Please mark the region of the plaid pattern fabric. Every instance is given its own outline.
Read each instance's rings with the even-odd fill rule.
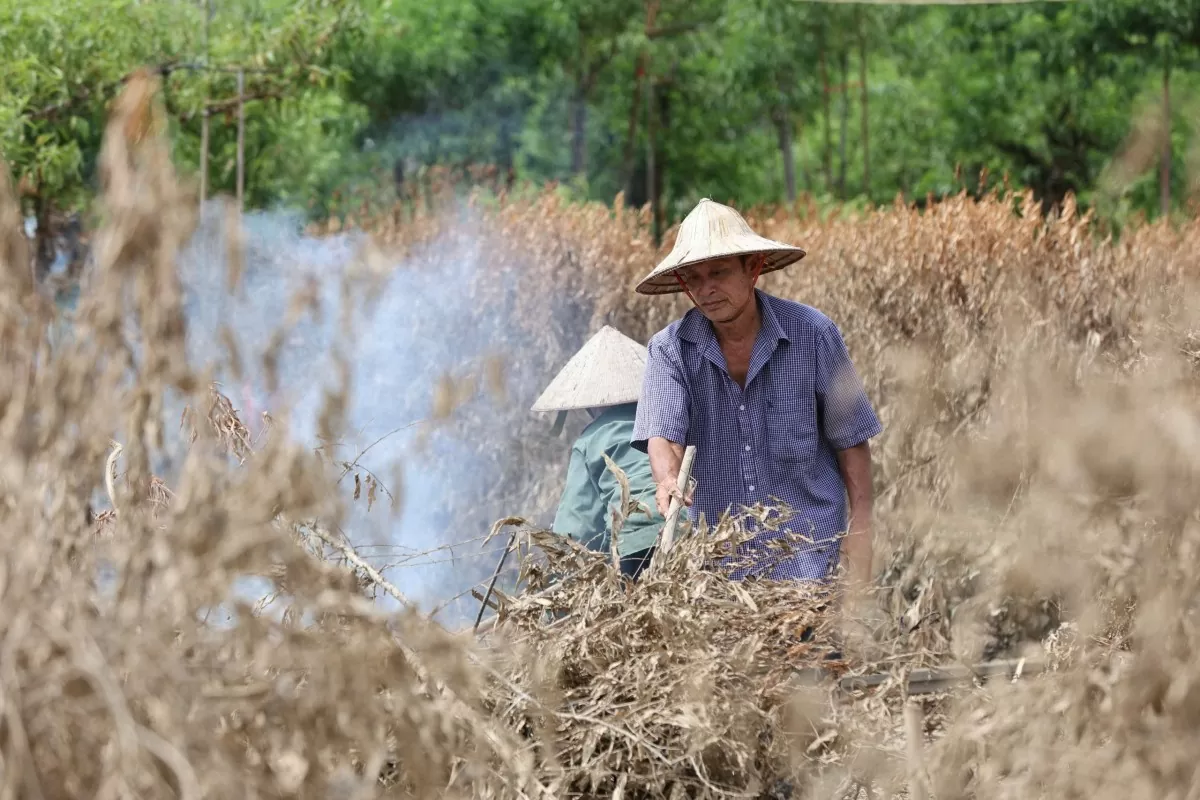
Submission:
[[[662,437],[676,443],[697,446],[691,475],[697,480],[690,519],[714,524],[727,512],[757,535],[736,556],[742,567],[733,571],[735,580],[751,575],[780,579],[824,580],[835,567],[847,521],[847,501],[836,453],[877,436],[883,431],[836,325],[816,309],[756,291],[763,325],[753,348],[744,391],[731,377],[711,324],[695,308],[650,339],[647,367],[633,434],[633,447],[645,451],[651,437]],[[783,506],[791,509],[791,518],[775,532],[742,511],[756,505],[773,508],[770,517],[777,520]],[[769,551],[766,544],[790,531],[805,538],[805,544],[787,555]]]

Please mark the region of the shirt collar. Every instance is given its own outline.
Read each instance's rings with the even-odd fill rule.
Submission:
[[[679,337],[694,344],[703,346],[715,339],[715,333],[710,322],[705,318],[698,308],[693,307],[685,315],[679,327]],[[769,295],[755,288],[755,295],[759,306],[762,328],[760,335],[766,334],[766,340],[775,343],[790,340],[779,321]]]

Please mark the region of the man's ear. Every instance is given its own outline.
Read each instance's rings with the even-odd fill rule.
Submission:
[[[747,262],[750,272],[752,286],[756,284],[762,273],[762,269],[765,263],[765,256],[761,254],[747,256]]]

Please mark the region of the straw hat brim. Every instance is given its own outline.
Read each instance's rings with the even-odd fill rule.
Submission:
[[[613,406],[639,402],[648,354],[647,348],[608,325],[604,326],[576,354],[571,357],[530,408],[534,412],[570,411]]]
[[[721,252],[707,253],[675,263],[670,263],[670,258],[656,268],[636,286],[636,292],[646,295],[657,295],[679,293],[683,291],[675,275],[679,270],[698,264],[735,256],[764,255],[765,259],[761,274],[777,271],[793,264],[804,258],[807,254],[804,249],[777,242],[756,236],[760,241],[749,247],[737,247]]]

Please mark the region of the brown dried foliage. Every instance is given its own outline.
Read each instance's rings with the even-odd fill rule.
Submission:
[[[276,435],[251,455],[235,412],[188,363],[182,346],[185,329],[175,257],[194,219],[194,202],[175,178],[161,134],[150,125],[157,96],[148,76],[135,76],[115,108],[103,148],[104,189],[95,278],[82,297],[75,332],[50,350],[45,334],[48,311],[23,276],[19,229],[9,193],[0,194],[4,262],[2,379],[3,421],[0,426],[5,557],[0,575],[0,640],[0,793],[8,797],[348,797],[374,791],[389,758],[401,765],[400,789],[414,795],[521,793],[528,776],[515,738],[479,711],[482,673],[472,670],[450,634],[415,614],[384,615],[364,597],[357,576],[326,558],[324,543],[307,534],[319,519],[336,524],[339,504],[329,472],[311,452]],[[171,491],[150,476],[149,466],[163,439],[163,397],[177,391],[209,414]],[[124,485],[148,489],[121,493],[117,514],[103,514],[107,536],[95,536],[83,512],[98,483],[113,435],[123,443]],[[283,597],[261,614],[237,594],[237,582],[255,575],[271,580]]]
[[[352,465],[332,465],[287,438],[286,419],[262,443],[251,442],[235,409],[184,356],[185,321],[175,255],[194,227],[194,199],[174,174],[157,120],[152,77],[133,77],[106,131],[96,277],[84,292],[74,335],[51,347],[45,332],[52,312],[33,287],[10,186],[0,186],[0,508],[8,535],[0,581],[0,792],[31,797],[539,796],[718,797],[766,794],[780,777],[811,798],[900,787],[899,681],[861,698],[840,698],[792,683],[789,667],[818,659],[831,638],[846,645],[847,669],[905,671],[917,664],[1041,653],[1052,667],[1044,677],[937,699],[924,771],[936,797],[1181,797],[1195,792],[1196,606],[1200,459],[1194,304],[1200,225],[1136,227],[1111,242],[1070,209],[1048,220],[1027,196],[950,199],[922,213],[899,206],[844,220],[751,211],[751,222],[766,235],[806,246],[806,260],[763,281],[767,290],[812,304],[839,322],[887,429],[877,444],[877,594],[856,625],[835,628],[805,586],[731,583],[701,568],[715,547],[738,536],[727,523],[705,538],[685,536],[659,572],[634,585],[615,577],[606,554],[586,554],[527,525],[520,571],[532,589],[565,575],[543,598],[501,595],[505,623],[484,648],[413,613],[384,614],[363,595],[385,586],[351,557],[337,532],[350,489],[337,483]],[[641,298],[631,288],[656,260],[643,211],[566,203],[550,191],[533,196],[477,195],[466,223],[459,208],[406,209],[369,222],[378,243],[343,296],[363,297],[386,276],[384,252],[410,253],[410,268],[436,267],[435,253],[465,239],[481,244],[487,266],[460,288],[466,324],[479,309],[511,321],[517,351],[470,366],[444,383],[440,425],[452,425],[496,476],[489,492],[450,509],[463,539],[515,511],[544,520],[557,500],[566,449],[524,410],[554,370],[603,323],[643,340],[685,309],[683,298]],[[165,395],[187,397],[194,443],[169,490],[149,470],[162,446]],[[97,537],[84,514],[114,435],[124,446],[127,491]],[[241,579],[267,579],[276,601],[262,609],[236,595]],[[345,420],[346,390],[329,394],[321,434],[334,436]],[[487,412],[469,396],[482,386],[494,397]],[[798,627],[817,626],[815,641],[799,641]]]

